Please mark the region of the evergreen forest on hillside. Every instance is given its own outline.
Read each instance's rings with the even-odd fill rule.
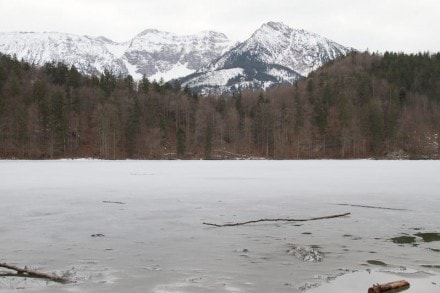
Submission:
[[[146,77],[136,84],[131,76],[119,77],[106,70],[101,76],[83,76],[76,68],[59,63],[46,64],[43,68],[38,68],[9,56],[0,55],[0,158],[17,159],[79,158],[89,157],[107,159],[219,159],[250,158],[293,159],[338,158],[383,158],[438,159],[440,155],[440,54],[421,53],[417,54],[387,53],[383,54],[353,53],[331,62],[297,83],[263,91],[245,91],[229,96],[199,96],[177,83],[165,83],[161,81],[149,81]]]

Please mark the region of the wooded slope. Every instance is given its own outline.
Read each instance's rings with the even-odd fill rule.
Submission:
[[[216,96],[200,97],[175,84],[144,80],[136,85],[131,77],[119,78],[106,71],[101,77],[81,76],[76,69],[60,64],[48,64],[40,69],[0,54],[0,158],[36,159],[89,157],[111,159],[160,159],[175,158],[200,159],[261,157],[279,159],[343,158],[439,158],[440,110],[440,54],[423,54],[411,55],[388,53],[377,55],[366,53],[354,53],[346,57],[333,61],[298,83],[260,92],[245,92],[232,96]]]

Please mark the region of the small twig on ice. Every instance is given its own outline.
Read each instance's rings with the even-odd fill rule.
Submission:
[[[16,271],[18,275],[25,275],[29,277],[37,278],[41,278],[60,283],[69,283],[69,280],[61,276],[56,276],[58,275],[44,273],[36,271],[29,269],[26,267],[22,268],[4,263],[0,263],[0,267],[6,268],[7,269]]]
[[[126,203],[125,202],[115,201],[110,201],[104,200],[106,201],[102,201],[103,203],[114,204],[118,204],[125,205]]]
[[[359,207],[363,208],[378,209],[388,210],[403,211],[407,211],[407,209],[393,208],[386,207],[374,206],[366,205],[348,204],[337,204],[343,206]]]
[[[335,218],[347,216],[351,214],[352,213],[348,212],[346,213],[333,215],[325,216],[310,218],[301,218],[297,219],[289,218],[275,218],[263,219],[253,220],[242,222],[235,223],[219,224],[203,222],[204,225],[208,225],[218,227],[223,227],[236,226],[249,224],[253,223],[264,222],[274,222],[278,221],[287,222],[299,222],[310,221]]]

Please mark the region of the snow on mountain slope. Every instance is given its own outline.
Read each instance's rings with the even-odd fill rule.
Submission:
[[[340,56],[345,55],[352,50],[318,35],[308,32],[291,28],[281,23],[270,22],[263,25],[248,39],[227,52],[217,60],[199,71],[196,78],[187,78],[182,80],[183,84],[198,89],[203,92],[212,91],[212,83],[208,77],[217,71],[221,73],[224,69],[233,68],[242,68],[244,72],[243,76],[239,79],[232,80],[228,83],[231,91],[238,88],[249,88],[259,89],[263,85],[267,87],[284,83],[292,83],[297,80],[308,75],[311,71],[315,70],[324,64]],[[207,78],[201,78],[204,74]]]
[[[69,65],[75,65],[78,70],[86,74],[99,74],[106,68],[115,72],[125,74],[127,70],[122,60],[115,58],[114,54],[105,46],[109,45],[113,45],[110,40],[102,38],[95,38],[70,34],[51,32],[35,33],[17,32],[11,33],[0,33],[0,52],[10,55],[15,55],[18,60],[24,60],[28,62],[39,66],[43,65],[47,62],[63,62]]]
[[[179,61],[178,63],[173,65],[168,71],[159,71],[153,75],[149,76],[149,79],[159,81],[162,79],[165,81],[169,81],[175,79],[189,75],[195,72],[194,71],[194,70],[189,68],[189,67],[188,63],[182,64]]]
[[[160,79],[169,80],[187,75],[208,64],[229,49],[233,43],[223,34],[210,31],[202,32],[195,35],[181,36],[155,30],[146,30],[128,42],[118,43],[103,37],[93,37],[53,32],[35,33],[20,32],[0,33],[0,52],[4,54],[13,55],[30,63],[41,66],[48,62],[63,62],[69,65],[75,65],[80,72],[87,74],[101,74],[106,68],[118,75],[132,75],[134,79],[140,79],[144,75],[153,79]]]
[[[115,74],[124,76],[129,74],[137,81],[144,75],[151,79],[168,81],[176,78],[183,84],[204,93],[215,92],[228,92],[245,89],[263,89],[285,83],[292,83],[306,76],[312,71],[333,59],[346,54],[352,50],[316,34],[291,28],[281,23],[268,22],[255,31],[251,37],[243,42],[235,44],[222,33],[207,31],[192,35],[178,35],[151,29],[145,30],[127,42],[118,43],[103,37],[93,37],[53,32],[35,33],[20,32],[0,33],[0,53],[14,55],[18,58],[39,66],[43,65],[47,62],[63,62],[69,65],[75,65],[80,72],[87,74],[101,74],[106,68]]]
[[[138,68],[137,72],[158,80],[162,77],[165,80],[173,79],[187,75],[207,65],[212,61],[220,56],[234,44],[223,34],[211,31],[205,31],[195,35],[180,36],[165,32],[150,29],[144,31],[131,40],[124,56],[131,64],[136,64]]]
[[[261,59],[268,63],[282,64],[296,71],[306,77],[311,71],[315,70],[327,62],[341,56],[346,54],[352,50],[316,34],[301,30],[291,28],[281,23],[270,22],[265,24],[258,30],[254,34],[244,45],[241,50],[252,50],[259,51],[261,55]]]

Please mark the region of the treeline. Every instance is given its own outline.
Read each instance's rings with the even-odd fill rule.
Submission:
[[[411,55],[388,53],[381,55],[354,53],[341,59],[333,61],[296,84],[260,92],[245,92],[231,96],[215,96],[201,97],[178,84],[150,81],[146,78],[137,83],[130,77],[118,77],[107,71],[100,76],[82,76],[75,68],[60,64],[47,64],[41,69],[7,56],[0,55],[0,158],[32,159],[89,157],[111,159],[156,159],[179,158],[191,159],[242,158],[260,157],[278,159],[347,158],[389,157],[394,158],[439,158],[440,106],[440,54],[423,54]]]

